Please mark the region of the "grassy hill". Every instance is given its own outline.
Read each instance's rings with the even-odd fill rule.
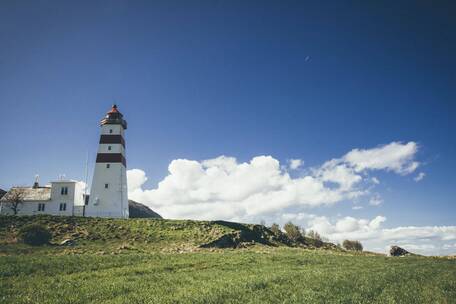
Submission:
[[[124,220],[42,216],[38,217],[0,217],[0,303],[247,303],[456,303],[456,260],[425,257],[392,258],[379,255],[349,253],[329,244],[317,248],[307,239],[303,245],[291,244],[272,234],[269,229],[259,225],[247,225],[218,221],[184,221],[153,219],[134,219]],[[52,244],[40,247],[32,247],[16,242],[16,233],[21,226],[36,222],[48,226],[53,232]],[[62,246],[56,245],[66,239],[75,240],[76,246]]]

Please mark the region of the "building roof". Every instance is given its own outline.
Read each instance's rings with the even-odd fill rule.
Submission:
[[[119,113],[120,113],[117,109],[117,105],[115,104],[113,104],[111,110],[106,114]]]
[[[24,202],[31,201],[49,201],[51,198],[51,188],[49,187],[40,187],[36,188],[28,187],[12,187],[0,200],[1,201],[8,201],[8,200],[11,196],[17,192],[19,192],[22,194],[22,198]]]
[[[60,180],[52,181],[49,183],[53,184],[51,183],[76,183],[79,181],[68,179],[70,180],[62,180],[64,179]]]

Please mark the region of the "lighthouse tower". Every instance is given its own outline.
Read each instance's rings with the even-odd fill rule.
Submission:
[[[91,189],[90,198],[85,210],[85,215],[91,217],[128,218],[129,216],[127,189],[125,147],[124,132],[127,128],[127,122],[123,119],[123,115],[119,112],[116,105],[113,105],[111,110],[107,114],[101,121],[101,133],[94,172]]]

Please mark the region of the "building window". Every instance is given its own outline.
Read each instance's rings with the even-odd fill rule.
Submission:
[[[109,184],[106,183],[105,185],[105,189],[108,189],[109,188]]]
[[[113,133],[113,130],[111,129],[110,128],[109,133]]]
[[[61,195],[67,195],[68,193],[68,187],[62,187],[61,190]]]
[[[110,169],[108,168],[110,168],[110,164],[106,164],[106,168]]]
[[[62,211],[66,211],[66,203],[60,203],[59,210]]]
[[[39,203],[38,206],[38,211],[44,211],[45,209],[45,204],[43,203]]]
[[[108,146],[108,150],[111,151],[112,147],[110,146]]]

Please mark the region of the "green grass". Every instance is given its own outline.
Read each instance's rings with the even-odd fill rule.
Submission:
[[[36,219],[20,219],[21,223],[6,222],[0,217],[0,303],[261,303],[456,303],[456,260],[440,258],[420,257],[393,258],[375,255],[352,254],[340,251],[326,250],[312,250],[282,246],[274,247],[257,245],[244,249],[199,249],[195,246],[201,241],[208,241],[220,233],[229,233],[231,228],[214,226],[210,222],[135,220],[131,222],[119,220],[132,238],[137,233],[162,236],[155,245],[145,242],[149,237],[133,241],[122,238],[108,238],[104,240],[81,238],[77,246],[69,248],[58,246],[33,247],[12,243],[12,225],[19,226]],[[100,229],[115,220],[94,220],[93,229]],[[52,218],[40,218],[50,224],[64,220]],[[212,237],[201,235],[201,231],[216,231]],[[190,242],[185,245],[186,237]],[[78,220],[77,226],[83,226]]]

